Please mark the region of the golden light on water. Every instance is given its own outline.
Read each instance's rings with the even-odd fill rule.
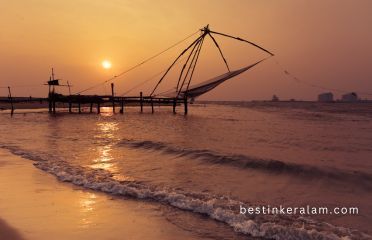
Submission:
[[[79,221],[79,227],[82,228],[89,228],[94,222],[94,214],[92,214],[95,210],[96,198],[98,197],[93,193],[87,193],[89,194],[84,194],[82,198],[79,201],[81,216],[80,220]]]
[[[103,60],[102,63],[102,67],[105,69],[110,69],[112,66],[111,62],[108,60]]]
[[[114,164],[110,162],[113,159],[110,153],[112,149],[111,150],[111,145],[106,145],[102,147],[99,147],[98,150],[99,154],[98,158],[97,158],[93,160],[94,164],[91,165],[92,168],[99,169],[104,169],[109,171],[113,171],[114,169]]]
[[[88,193],[86,196],[85,194],[83,199],[82,197],[80,200],[81,211],[84,212],[90,212],[94,210],[94,204],[95,206],[97,196],[93,193]]]
[[[98,133],[95,137],[97,137],[97,139],[101,139],[106,143],[104,145],[100,146],[97,147],[98,154],[96,158],[93,160],[93,164],[90,166],[93,168],[100,169],[104,169],[113,172],[115,169],[114,165],[112,162],[113,157],[112,157],[111,153],[112,149],[112,143],[108,142],[105,142],[107,139],[114,139],[114,133],[118,130],[117,123],[115,122],[99,122],[101,123],[97,123],[97,127]]]

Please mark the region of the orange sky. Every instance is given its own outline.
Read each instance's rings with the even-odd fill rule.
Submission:
[[[209,23],[211,29],[248,39],[274,52],[276,56],[255,68],[225,83],[206,95],[201,99],[218,100],[237,100],[270,99],[274,93],[283,99],[290,98],[312,100],[323,90],[299,83],[285,76],[276,61],[304,82],[347,91],[366,92],[372,93],[372,49],[370,45],[372,41],[372,0],[236,0],[224,1],[190,0],[184,1],[162,0],[152,1],[138,0],[134,1],[124,0],[76,0],[72,1],[60,0],[0,0],[0,86],[13,86],[13,95],[18,96],[45,96],[48,90],[42,84],[48,80],[51,66],[55,68],[57,77],[70,82],[75,92],[104,81],[166,48]],[[115,81],[117,95],[122,93],[160,71],[164,70],[183,49],[188,41],[155,60]],[[233,69],[247,65],[267,55],[246,44],[217,37],[229,63]],[[224,72],[224,65],[212,43],[209,39],[203,48],[194,81],[199,82]],[[174,87],[177,74],[176,68],[161,86],[160,91]],[[148,93],[158,78],[129,93],[137,95],[140,90]],[[109,92],[109,85],[96,88],[86,94]],[[102,69],[101,62],[108,58],[114,66],[108,70]],[[0,96],[7,95],[6,89],[0,89]],[[372,98],[372,95],[362,95],[363,98]],[[341,93],[335,92],[337,98]]]

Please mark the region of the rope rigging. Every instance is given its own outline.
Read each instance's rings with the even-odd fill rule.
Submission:
[[[169,47],[158,53],[148,58],[143,61],[124,71],[114,76],[109,79],[105,80],[105,81],[75,93],[73,94],[75,95],[80,94],[89,90],[93,89],[106,83],[114,81],[121,76],[125,74],[150,61],[164,53],[169,50],[180,44],[193,36],[199,32],[200,31],[197,31],[189,35],[183,39],[177,42]]]
[[[158,96],[163,93],[172,92],[176,98],[184,96],[187,96],[187,93],[193,91],[194,84],[190,87],[205,38],[206,36],[210,37],[214,45],[218,50],[221,57],[230,75],[238,70],[232,71],[222,51],[220,46],[215,37],[217,35],[241,41],[253,46],[270,55],[269,58],[275,55],[268,50],[252,42],[239,37],[234,36],[210,30],[208,24],[207,26],[189,35],[165,49],[135,65],[104,81],[72,94],[73,95],[77,95],[96,88],[103,85],[107,96],[107,88],[106,84],[116,81],[122,76],[135,69],[152,60],[180,44],[189,39],[198,33],[201,34],[179,54],[169,67],[162,71],[141,82],[122,94],[123,96],[142,85],[152,80],[157,77],[161,76],[149,96]],[[173,67],[181,63],[184,63],[180,71],[175,89],[170,90],[160,93],[156,93],[159,87]],[[297,83],[306,85],[314,88],[343,93],[349,92],[342,89],[331,88],[305,81],[295,76],[287,70],[275,59],[276,64],[285,75],[288,78]],[[12,88],[32,88],[41,86],[46,84],[28,85],[22,85],[10,86]],[[372,92],[358,91],[359,94],[372,96]],[[8,86],[0,86],[0,89],[9,89]],[[66,86],[71,87],[67,81],[67,85],[58,85],[61,86]]]
[[[192,66],[192,71],[190,76],[186,89],[186,93],[189,88],[192,78],[193,75],[195,70],[197,61],[198,61],[201,50],[204,40],[205,39],[203,39],[200,45],[196,55],[196,59],[193,68]],[[181,92],[182,88],[181,88],[178,93],[177,96],[178,97]]]
[[[210,37],[214,43],[214,44],[218,49],[221,56],[227,68],[228,72],[231,72],[225,56],[224,56],[220,47],[216,40],[211,34],[215,34],[245,42],[267,53],[274,57],[274,54],[267,50],[254,43],[244,39],[213,31],[209,30],[209,25],[201,29],[202,34],[192,43],[183,51],[181,53],[174,61],[155,86],[153,90],[149,96],[153,96],[158,87],[165,77],[181,56],[191,49],[192,49],[182,69],[177,83],[176,90],[177,93],[176,98],[179,96],[183,88],[187,78],[191,69],[191,74],[189,79],[187,82],[187,86],[185,92],[187,92],[189,88],[196,65],[197,60],[198,60],[201,49],[202,44],[206,36]],[[183,80],[180,86],[180,82],[184,72],[184,70],[188,63],[191,56],[193,56],[187,72]],[[195,48],[198,49],[194,53]],[[194,62],[195,59],[195,64]]]
[[[212,39],[219,51],[221,56],[222,57],[224,62],[226,66],[228,71],[230,72],[230,69],[226,60],[223,54],[221,49],[220,49],[219,45],[213,36],[209,33],[208,34]]]
[[[341,93],[346,93],[351,91],[344,90],[335,88],[331,88],[315,84],[311,83],[312,82],[305,81],[297,77],[284,68],[279,62],[278,60],[274,60],[277,65],[280,69],[285,75],[286,76],[297,83],[306,85],[306,86],[310,87],[324,90],[333,91]],[[359,91],[357,92],[363,95],[371,95],[372,97],[372,93],[368,92]]]
[[[163,70],[155,74],[148,78],[131,88],[125,92],[120,95],[123,96],[124,96],[135,89],[141,86],[154,79],[162,74],[164,74],[164,72],[168,69],[163,69]]]
[[[202,38],[196,46],[196,50],[190,63],[187,71],[181,84],[179,88],[180,89],[176,88],[177,96],[176,96],[177,98],[182,89],[188,76],[190,72],[191,68],[194,69],[196,65],[195,62],[196,57],[197,57],[200,52],[200,50],[204,41],[204,37],[203,40]],[[181,78],[182,74],[181,76],[180,74],[180,80]],[[191,79],[192,75],[190,78]]]
[[[180,60],[183,55],[191,49],[187,59],[182,68],[179,78],[177,82],[176,90],[177,98],[186,85],[186,92],[190,85],[199,57],[204,40],[207,35],[211,38],[214,44],[218,49],[221,56],[229,72],[230,72],[230,69],[226,59],[222,52],[220,47],[216,40],[212,35],[212,33],[236,39],[242,41],[244,41],[272,55],[272,53],[253,43],[249,41],[243,39],[220,33],[209,30],[209,25],[208,25],[202,29],[200,29],[201,35],[195,40],[185,49],[181,53],[168,68],[165,72],[163,71],[155,75],[135,86],[128,91],[126,93],[131,91],[141,85],[151,80],[160,74],[164,73],[160,79],[155,86],[150,95],[153,96],[158,87],[172,68]],[[160,52],[150,57],[139,63],[120,73],[104,81],[72,94],[73,95],[80,95],[80,94],[98,87],[103,85],[106,88],[106,84],[112,82],[116,80],[120,77],[144,64],[150,61],[183,42],[190,38],[199,32],[198,30]],[[187,69],[186,74],[185,71],[186,67]],[[6,87],[0,87],[1,88],[8,88]]]
[[[198,43],[201,38],[204,38],[204,33],[203,35],[199,37],[190,44],[186,49],[181,52],[181,53],[174,61],[167,70],[158,82],[153,90],[150,95],[151,96],[153,95],[159,85],[170,70],[181,57],[181,56],[189,50],[194,44]]]
[[[193,54],[195,50],[200,43],[200,39],[199,42],[196,44],[195,44],[190,53],[185,63],[182,68],[177,84],[176,88],[176,92],[178,90],[179,84],[183,75],[183,73],[190,59],[190,58]]]

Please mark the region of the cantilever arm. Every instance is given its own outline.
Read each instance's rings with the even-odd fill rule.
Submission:
[[[225,34],[213,31],[210,31],[208,32],[216,34],[231,38],[241,41],[246,42],[264,51],[272,56],[274,56],[274,54],[267,50],[254,43],[247,40],[243,39],[239,37],[235,37],[230,35]]]
[[[208,32],[208,34],[212,39],[219,51],[221,56],[222,56],[222,57],[229,72],[230,72],[230,69],[226,60],[222,52],[222,51],[219,46],[217,42],[213,36]]]

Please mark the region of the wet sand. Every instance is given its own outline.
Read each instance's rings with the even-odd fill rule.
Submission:
[[[39,170],[32,165],[32,161],[15,156],[4,150],[0,150],[0,239],[50,239],[52,235],[54,239],[164,239],[200,239],[194,233],[184,230],[169,222],[159,209],[159,205],[119,198],[81,189],[69,184],[59,182],[52,176]]]
[[[23,239],[19,232],[15,229],[7,224],[4,220],[0,219],[0,239],[6,239],[19,240]]]

